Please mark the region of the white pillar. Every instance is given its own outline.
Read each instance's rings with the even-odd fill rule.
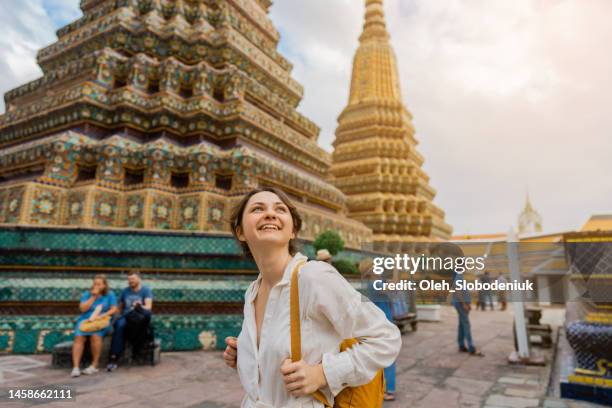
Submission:
[[[539,305],[544,306],[550,306],[553,294],[551,290],[551,280],[549,276],[545,275],[537,275],[537,298],[539,301]]]
[[[525,319],[523,296],[522,291],[516,291],[510,294],[510,300],[512,301],[515,318],[515,326],[517,339],[519,359],[527,359],[530,357],[529,346],[529,341]],[[522,282],[519,263],[518,248],[519,241],[515,232],[512,227],[508,234],[507,240],[508,250],[507,249],[511,281]]]

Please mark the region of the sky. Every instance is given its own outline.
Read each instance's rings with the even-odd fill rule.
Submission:
[[[454,234],[506,232],[516,225],[528,191],[533,205],[542,216],[544,232],[577,230],[591,214],[612,213],[612,53],[609,48],[612,43],[612,0],[385,0],[387,26],[398,61],[403,100],[414,117],[419,150],[425,158],[424,168],[437,192],[434,202],[446,212],[446,220],[454,229]],[[294,64],[293,75],[304,87],[304,99],[298,109],[322,128],[318,143],[330,152],[338,116],[347,103],[352,61],[363,23],[363,0],[275,0],[269,15],[281,34],[280,51]],[[2,93],[42,75],[35,61],[36,50],[56,40],[55,30],[79,16],[78,0],[1,0],[0,23],[5,33],[0,38],[0,89]]]

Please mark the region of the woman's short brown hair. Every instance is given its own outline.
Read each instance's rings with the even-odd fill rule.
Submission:
[[[234,236],[238,241],[246,257],[253,259],[253,257],[247,243],[239,240],[238,235],[237,228],[242,226],[242,220],[246,205],[250,198],[256,194],[262,192],[271,192],[278,196],[281,201],[287,206],[291,215],[293,222],[293,231],[296,237],[296,238],[289,240],[289,253],[294,256],[297,251],[297,235],[301,228],[302,224],[302,220],[295,205],[291,201],[285,193],[278,189],[273,187],[264,187],[260,188],[257,188],[245,194],[239,202],[233,208],[230,218],[230,227]]]
[[[102,296],[106,296],[110,290],[106,275],[102,274],[96,274],[94,277],[93,281],[96,281],[94,280],[99,279],[103,281],[104,285],[104,289],[103,289],[101,294]],[[92,284],[92,289],[93,287],[93,282]]]

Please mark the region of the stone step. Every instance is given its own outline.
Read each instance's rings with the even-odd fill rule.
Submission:
[[[192,277],[175,279],[161,278],[155,278],[144,276],[143,283],[152,288],[155,303],[165,302],[182,303],[214,302],[227,303],[243,303],[246,290],[255,277],[248,279],[229,277],[222,279],[208,279],[204,278],[196,279]],[[5,302],[75,302],[75,308],[83,293],[91,288],[92,277],[72,277],[52,278],[30,277],[0,277],[0,306]],[[109,277],[108,282],[113,291],[118,298],[122,289],[126,286],[126,278]],[[356,289],[361,290],[361,281],[351,281]]]

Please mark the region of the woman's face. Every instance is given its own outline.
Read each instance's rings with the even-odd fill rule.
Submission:
[[[98,293],[102,293],[105,288],[105,285],[103,280],[101,279],[94,279],[93,284],[93,288],[97,289],[98,291]]]
[[[293,220],[289,209],[275,193],[264,191],[256,194],[251,197],[246,204],[242,219],[241,227],[237,231],[239,240],[246,241],[252,251],[259,246],[273,244],[288,246],[290,240],[295,238]]]

